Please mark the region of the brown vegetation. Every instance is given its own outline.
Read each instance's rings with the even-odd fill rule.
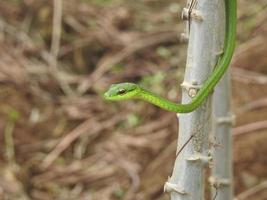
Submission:
[[[178,83],[182,80],[186,54],[186,44],[179,40],[179,34],[183,32],[184,24],[179,17],[185,2],[178,2],[174,0],[139,0],[133,1],[105,0],[85,0],[81,1],[69,0],[40,1],[24,0],[0,1],[0,142],[0,199],[35,199],[40,200],[63,199],[113,200],[120,199],[129,200],[168,199],[167,195],[163,194],[163,184],[171,173],[175,156],[177,132],[177,122],[175,114],[166,112],[142,102],[111,103],[103,101],[101,94],[111,83],[129,81],[138,82],[173,100],[179,100],[180,90]],[[236,120],[234,131],[234,174],[235,194],[241,199],[249,199],[262,200],[267,198],[267,183],[259,184],[267,178],[267,129],[266,125],[267,111],[267,36],[267,5],[265,0],[252,1],[240,0],[239,5],[238,44],[232,64],[233,95],[232,99]]]

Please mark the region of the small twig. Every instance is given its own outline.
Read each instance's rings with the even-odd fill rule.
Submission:
[[[61,88],[65,93],[70,95],[73,94],[73,91],[64,79],[60,78],[59,71],[58,66],[57,68],[58,62],[58,57],[60,45],[61,36],[62,20],[62,0],[54,0],[53,8],[53,20],[52,39],[50,53],[49,59],[48,59],[50,67],[49,65],[49,67],[51,75],[54,77],[59,84]]]
[[[192,17],[192,13],[193,9],[195,6],[197,2],[197,0],[191,0],[189,7],[188,14],[188,34],[190,34],[191,23]]]
[[[239,109],[238,112],[241,113],[247,112],[253,110],[259,109],[263,107],[267,107],[267,99],[266,97],[255,101],[253,101],[251,102],[246,104]]]
[[[62,18],[62,0],[54,0],[54,4],[53,21],[52,38],[51,47],[51,53],[53,56],[55,60],[56,63],[59,51],[61,36]]]
[[[217,187],[213,187],[215,188],[215,193],[213,199],[214,200],[217,198],[218,192],[218,188]]]
[[[16,164],[15,151],[14,138],[13,134],[15,126],[16,123],[19,117],[19,113],[14,109],[13,108],[9,108],[7,111],[8,116],[8,120],[6,126],[4,130],[4,136],[6,149],[6,157],[10,165],[11,164]]]
[[[191,140],[194,136],[194,134],[192,134],[189,138],[183,145],[179,150],[176,155],[176,157],[180,154],[187,145]]]
[[[15,160],[15,150],[13,134],[15,123],[13,121],[9,121],[6,126],[5,129],[4,133],[5,139],[6,153],[6,157],[9,163],[13,163],[17,162]]]
[[[179,150],[176,155],[176,157],[180,154],[187,145],[198,132],[201,128],[203,128],[204,125],[199,127],[198,126],[197,130],[193,131],[193,133],[191,135]],[[210,116],[210,114],[207,119],[207,122],[209,120]]]
[[[259,84],[263,85],[267,84],[267,76],[261,73],[256,72],[248,70],[237,68],[233,68],[232,71],[233,79],[241,82],[248,83]]]
[[[82,94],[88,90],[94,83],[95,82],[99,80],[102,76],[104,74],[111,68],[118,63],[122,62],[125,59],[129,57],[133,54],[146,48],[165,42],[175,40],[177,39],[177,33],[174,28],[170,30],[163,31],[156,33],[152,34],[147,37],[138,39],[133,43],[132,44],[127,46],[115,55],[110,54],[103,57],[99,62],[98,66],[97,66],[95,71],[85,80],[78,86],[78,91],[81,95]]]
[[[122,116],[118,116],[111,119],[109,119],[101,123],[102,125],[101,125],[90,119],[87,120],[81,124],[64,137],[50,153],[46,156],[41,165],[41,167],[45,169],[49,167],[58,157],[61,153],[67,149],[75,140],[87,131],[90,130],[90,134],[94,134],[99,132],[104,129],[105,129],[114,125],[122,119]]]
[[[158,130],[160,130],[164,128],[169,126],[171,121],[172,121],[173,115],[167,112],[166,114],[160,116],[159,120],[148,122],[150,123],[146,123],[143,125],[138,126],[140,127],[136,127],[136,128],[132,134],[137,135],[142,135],[154,132]]]
[[[243,192],[236,197],[235,200],[239,200],[252,199],[248,197],[252,197],[250,196],[254,195],[263,190],[266,190],[267,188],[267,181],[265,181],[261,183]]]
[[[46,168],[50,166],[63,151],[74,141],[81,135],[89,129],[92,123],[92,120],[89,119],[81,124],[68,134],[64,137],[50,153],[46,156],[41,165],[43,167],[41,168]]]
[[[171,154],[172,156],[173,151],[177,148],[177,141],[175,140],[173,140],[170,144],[166,145],[166,148],[151,162],[146,168],[144,172],[144,174],[149,174],[151,172],[156,171],[156,168],[161,166],[162,162],[167,159],[168,159]]]
[[[264,129],[267,129],[267,120],[263,120],[265,121],[260,121],[244,125],[233,129],[233,135],[236,136],[242,135],[250,132],[257,131]]]

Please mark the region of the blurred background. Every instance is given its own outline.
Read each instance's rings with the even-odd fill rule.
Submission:
[[[133,101],[117,103],[105,102],[100,96],[112,83],[129,81],[138,83],[174,101],[179,101],[181,97],[180,84],[183,78],[186,56],[186,43],[178,39],[185,28],[185,23],[180,19],[182,8],[187,4],[183,0],[51,0],[1,0],[0,5],[0,164],[0,199],[17,200],[49,200],[53,199],[82,200],[166,200],[170,197],[163,193],[163,185],[172,172],[175,156],[178,126],[176,115],[162,110],[146,103]],[[235,196],[239,195],[240,199],[267,200],[267,194],[267,68],[267,0],[238,0],[238,37],[237,46],[231,67],[232,89],[232,109],[236,116],[236,122],[233,129],[234,177]]]

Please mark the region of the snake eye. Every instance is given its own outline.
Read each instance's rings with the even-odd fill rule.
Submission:
[[[123,89],[119,89],[118,94],[121,95],[125,94],[126,90],[122,88]]]

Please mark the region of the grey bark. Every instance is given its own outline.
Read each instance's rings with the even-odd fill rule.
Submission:
[[[214,118],[213,125],[213,141],[214,145],[213,152],[213,159],[212,174],[209,180],[210,180],[212,188],[212,197],[216,196],[216,200],[233,200],[232,170],[232,140],[231,129],[233,121],[233,116],[230,109],[231,109],[230,100],[231,96],[230,73],[229,69],[217,85],[215,89],[213,103],[213,114]],[[220,43],[223,44],[224,35],[225,29],[224,25],[225,21],[224,5],[223,0],[220,0],[220,6],[218,7],[221,17],[218,23],[219,25],[218,29],[220,34]]]
[[[193,134],[194,136],[192,139],[183,150],[176,158],[172,175],[166,183],[164,190],[171,193],[171,200],[200,200],[204,199],[204,181],[205,179],[204,170],[208,165],[210,160],[209,141],[209,134],[211,130],[211,97],[209,97],[198,109],[191,113],[178,115],[179,121],[179,132],[177,152]],[[187,103],[191,101],[191,97],[194,93],[208,77],[216,63],[217,60],[223,47],[222,39],[223,35],[220,32],[224,24],[222,5],[222,0],[202,0],[197,2],[192,15],[197,15],[197,18],[192,19],[189,38],[187,62],[184,81],[182,85],[183,89],[182,99],[182,103]]]
[[[218,84],[214,94],[214,103],[213,101],[215,119],[214,122],[214,140],[215,146],[213,154],[213,161],[212,176],[210,177],[210,181],[213,187],[213,196],[217,195],[216,196],[216,200],[233,200],[232,170],[232,139],[231,128],[233,120],[233,116],[230,110],[230,98],[231,94],[230,89],[230,76],[228,71]]]

